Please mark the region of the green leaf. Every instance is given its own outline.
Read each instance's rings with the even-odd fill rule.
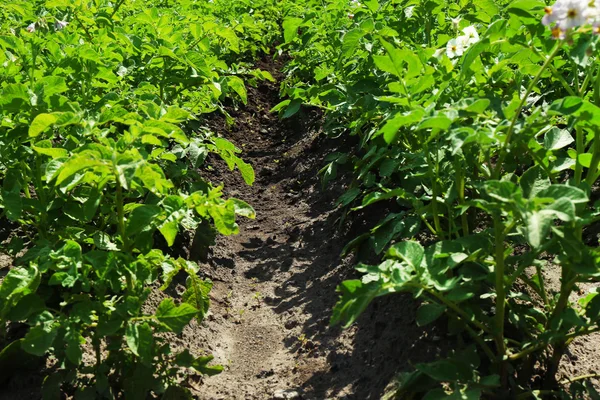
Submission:
[[[252,166],[244,161],[238,157],[234,157],[233,159],[242,177],[247,185],[252,186],[255,180],[255,173]]]
[[[556,200],[564,199],[568,199],[572,202],[576,204],[580,204],[587,203],[589,199],[586,193],[582,190],[576,187],[565,185],[558,184],[554,184],[549,187],[545,189],[540,191],[537,195],[538,198],[548,198]]]
[[[383,39],[379,39],[388,54],[387,56],[372,56],[376,66],[385,72],[391,73],[401,80],[406,80],[418,76],[421,72],[422,68],[422,64],[418,56],[413,52],[405,48],[401,49],[395,47]]]
[[[555,127],[554,127],[544,135],[544,147],[548,150],[557,150],[565,147],[569,145],[575,141],[569,131]]]
[[[188,303],[183,303],[178,306],[176,306],[173,299],[167,298],[161,302],[156,311],[155,315],[157,319],[163,326],[176,333],[181,333],[184,327],[198,314],[198,310]]]
[[[354,187],[356,188],[352,188],[347,191],[341,196],[339,198],[337,202],[339,204],[343,207],[347,206],[351,203],[360,195],[362,191],[361,192],[360,188]]]
[[[557,100],[552,103],[549,109],[549,114],[554,114],[571,115],[579,118],[579,123],[583,123],[588,125],[595,126],[600,125],[600,108],[593,104],[578,97],[570,96]]]
[[[424,119],[416,128],[417,130],[428,129],[438,129],[442,131],[446,130],[452,125],[452,121],[446,117],[442,115],[434,116]]]
[[[337,291],[341,293],[340,298],[334,307],[332,316],[330,322],[331,325],[342,323],[345,328],[349,327],[357,319],[367,306],[379,293],[378,284],[364,284],[359,280],[348,280],[343,282],[337,287]]]
[[[234,198],[228,199],[234,203],[235,214],[243,216],[252,219],[254,219],[256,216],[255,210],[247,203],[241,200]]]
[[[148,323],[145,322],[140,324],[136,323],[129,323],[126,328],[125,337],[128,347],[136,356],[140,357],[141,361],[146,364],[151,366],[154,350],[153,352],[154,341],[152,329]]]
[[[187,288],[182,297],[183,301],[192,305],[198,311],[197,318],[200,323],[209,309],[210,301],[209,294],[213,284],[210,280],[202,280],[197,276],[195,271],[187,269],[189,275],[187,281]]]
[[[19,299],[9,312],[6,314],[6,318],[13,321],[21,321],[26,319],[32,315],[39,312],[45,310],[46,306],[44,300],[38,295],[34,293],[31,293],[26,295]]]
[[[179,231],[179,221],[175,220],[166,221],[166,222],[159,226],[159,230],[165,239],[169,247],[173,246]]]
[[[446,306],[435,303],[421,305],[417,311],[416,317],[416,321],[418,326],[424,326],[429,324],[433,322],[439,318],[446,310]]]
[[[394,198],[413,198],[404,189],[400,188],[395,189],[384,192],[375,192],[371,193],[364,197],[361,205],[357,207],[353,208],[354,211],[362,209],[368,206],[377,202],[386,200]]]
[[[525,225],[524,229],[526,238],[530,245],[535,249],[539,248],[546,242],[546,238],[549,232],[553,219],[553,215],[545,212],[534,212],[528,214],[525,219]]]
[[[407,113],[400,113],[396,114],[393,118],[389,119],[385,124],[378,132],[373,135],[374,138],[382,134],[384,135],[384,139],[386,143],[390,144],[394,142],[397,136],[398,131],[405,126],[414,124],[420,121],[426,113],[422,109],[416,108]]]
[[[54,114],[39,114],[35,118],[30,125],[29,130],[29,137],[37,137],[56,122],[59,118]]]
[[[58,171],[58,175],[56,179],[56,185],[58,186],[77,173],[84,170],[102,166],[104,165],[102,161],[93,158],[89,155],[77,155],[79,156],[74,156],[64,163],[62,165]]]
[[[226,40],[229,46],[229,49],[236,53],[240,53],[240,40],[233,29],[224,27],[225,26],[219,26],[215,31],[216,34]]]
[[[356,28],[349,31],[345,34],[343,38],[343,42],[341,50],[341,57],[347,57],[353,55],[361,39],[365,34],[362,29]]]
[[[0,310],[1,312],[13,298],[28,294],[36,290],[40,279],[38,270],[33,263],[28,267],[19,267],[11,268],[7,275],[4,278],[0,287]]]
[[[31,148],[39,154],[45,155],[50,157],[54,159],[55,158],[60,158],[67,157],[69,154],[68,150],[61,148],[52,148],[52,140],[44,140],[31,145]]]
[[[53,343],[58,331],[59,326],[52,323],[47,323],[32,327],[25,336],[22,343],[22,348],[29,353],[41,357],[49,350]]]
[[[52,95],[62,93],[68,91],[68,87],[65,78],[57,76],[46,76],[39,81],[43,86],[44,99],[49,99]]]
[[[465,111],[474,113],[479,114],[483,113],[489,106],[491,102],[490,101],[489,99],[477,99],[464,108]]]
[[[414,241],[404,241],[394,245],[387,251],[386,256],[389,257],[400,259],[407,263],[411,266],[416,270],[420,268],[424,255],[424,248],[418,242]]]
[[[531,11],[538,11],[542,10],[545,6],[544,2],[540,0],[516,0],[507,5],[507,12],[516,14],[516,15],[529,17],[533,18],[534,16]]]
[[[291,18],[286,18],[282,24],[284,31],[284,37],[285,43],[288,43],[295,39],[298,35],[298,28],[302,23],[304,19],[298,18],[293,17]]]
[[[71,326],[68,330],[65,336],[66,350],[66,355],[69,361],[71,361],[74,365],[79,366],[82,361],[83,353],[81,345],[86,343],[85,338],[77,331]]]
[[[242,79],[236,76],[229,76],[227,79],[227,83],[229,87],[235,91],[240,97],[243,103],[247,105],[247,93],[246,88]]]
[[[5,110],[9,112],[13,112],[17,113],[23,110],[31,108],[30,96],[26,85],[19,83],[16,84],[8,84],[2,91],[0,98],[0,106]]]
[[[523,195],[527,198],[534,198],[542,191],[550,187],[551,182],[544,171],[540,166],[536,165],[527,170],[521,177],[519,180],[519,183],[523,191]]]
[[[181,367],[186,368],[191,368],[204,375],[211,376],[218,374],[223,371],[223,367],[218,365],[216,366],[208,366],[208,363],[214,359],[212,355],[195,358],[187,349],[180,353],[175,357],[175,363]]]
[[[486,38],[476,43],[467,50],[463,56],[462,63],[461,74],[466,76],[466,75],[472,73],[468,71],[470,71],[470,67],[480,54],[490,48],[490,40]]]
[[[300,110],[302,103],[302,101],[297,99],[293,99],[286,108],[285,111],[282,116],[283,119],[288,118],[289,118],[294,115]]]
[[[161,213],[160,207],[152,205],[141,205],[134,209],[129,216],[126,223],[125,234],[130,237],[144,231],[154,229],[157,223],[157,218]]]
[[[593,155],[590,153],[582,153],[577,155],[577,160],[582,166],[586,168],[590,168]]]
[[[14,221],[18,220],[21,216],[23,209],[23,199],[21,195],[21,191],[18,183],[13,189],[9,191],[4,189],[1,190],[2,198],[2,205],[6,212],[6,214],[9,220]]]
[[[273,107],[270,111],[272,113],[278,112],[287,107],[291,102],[290,98],[282,101]]]

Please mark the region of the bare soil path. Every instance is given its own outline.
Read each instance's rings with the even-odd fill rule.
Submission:
[[[327,326],[336,297],[335,288],[344,278],[352,277],[352,260],[340,261],[340,252],[353,233],[341,234],[337,223],[340,213],[333,203],[343,191],[342,184],[322,191],[318,175],[325,156],[342,144],[323,138],[318,129],[320,118],[317,112],[303,113],[289,120],[281,121],[268,110],[279,102],[277,85],[263,84],[249,92],[249,106],[231,112],[236,124],[229,126],[220,118],[210,121],[211,128],[243,149],[243,158],[254,166],[257,178],[253,187],[245,185],[238,173],[232,173],[218,160],[210,160],[217,167],[207,176],[212,182],[224,182],[226,194],[247,201],[257,210],[257,220],[241,221],[240,235],[220,238],[203,272],[214,281],[210,315],[200,328],[193,324],[184,334],[183,343],[198,351],[207,350],[215,355],[215,361],[227,367],[222,374],[196,382],[192,385],[200,399],[342,398],[355,399],[378,398],[398,367],[407,366],[407,361],[434,358],[437,345],[413,325],[415,304],[408,298],[395,298],[393,306],[372,307],[354,327],[345,331]],[[261,66],[281,78],[276,69],[268,65]],[[430,342],[424,347],[422,340]]]

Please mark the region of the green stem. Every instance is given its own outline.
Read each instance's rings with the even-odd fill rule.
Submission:
[[[547,294],[545,287],[545,280],[543,276],[541,271],[541,267],[538,265],[536,265],[536,273],[537,273],[541,292],[540,294],[547,310],[548,309],[550,308],[550,303],[548,299]]]
[[[466,325],[465,326],[466,330],[476,343],[481,347],[484,352],[493,363],[496,359],[496,357],[491,349],[485,342],[479,333],[473,330],[470,326]]]
[[[519,104],[511,121],[508,129],[504,143],[503,142],[493,174],[494,179],[499,179],[500,174],[505,157],[512,138],[517,121],[522,111],[529,96],[545,70],[547,69],[553,59],[558,53],[563,42],[559,40],[556,44],[550,56],[546,59],[544,63],[529,85]]]
[[[600,64],[596,73],[596,75],[594,87],[594,103],[596,106],[600,106]]]
[[[579,155],[585,153],[584,134],[583,130],[580,126],[576,126],[576,151],[577,155],[576,159],[574,179],[577,186],[581,183],[583,171],[583,166],[580,161]]]
[[[461,207],[461,220],[463,235],[465,237],[469,235],[469,227],[468,223],[467,212],[462,207],[466,204],[465,197],[465,178],[464,169],[459,166],[456,170],[457,177],[456,178],[458,185],[458,200]]]
[[[547,323],[547,328],[551,327],[553,322],[560,316],[567,305],[569,300],[569,297],[572,292],[575,285],[577,281],[576,277],[573,277],[573,273],[568,270],[567,266],[563,265],[561,273],[561,288],[559,298]]]
[[[577,381],[589,379],[596,378],[600,377],[600,374],[594,374],[588,374],[579,376],[572,378],[568,378],[560,382],[562,385],[566,385]]]
[[[415,284],[414,286],[418,289],[424,291],[433,297],[446,306],[451,310],[458,316],[466,322],[471,323],[475,327],[489,334],[492,334],[492,332],[489,328],[478,321],[472,318],[457,305],[451,301],[446,299],[441,295],[435,291],[424,286]]]
[[[588,71],[585,73],[585,77],[584,81],[579,89],[579,97],[583,97],[583,96],[588,85],[590,83],[591,77],[592,74]]]
[[[39,155],[36,158],[36,171],[35,175],[36,181],[36,193],[42,207],[42,211],[40,217],[40,234],[43,239],[46,233],[47,225],[47,202],[46,193],[43,182],[42,175],[42,161]]]
[[[437,161],[437,154],[436,157],[435,162],[431,159],[431,155],[429,151],[428,146],[426,146],[425,150],[427,153],[429,171],[431,176],[432,188],[432,192],[431,209],[433,216],[435,230],[438,237],[442,239],[444,238],[444,234],[442,230],[438,210],[438,190],[437,181],[439,170],[439,164]]]
[[[129,242],[125,232],[124,202],[123,189],[120,183],[118,173],[116,179],[116,195],[117,217],[118,231],[123,243],[123,251],[127,251],[129,246]]]
[[[77,21],[80,26],[84,31],[88,39],[92,44],[93,42],[93,38],[90,33],[87,27],[82,23],[77,14],[76,12],[74,15],[75,20]]]
[[[518,353],[513,354],[508,357],[509,360],[514,361],[524,357],[532,353],[543,349],[552,343],[542,342],[526,348]],[[588,335],[596,332],[600,331],[600,327],[595,327],[590,329],[586,329],[569,334],[564,337],[564,343],[570,343],[574,339],[580,336]]]
[[[504,283],[505,267],[505,261],[504,257],[505,247],[504,243],[505,233],[501,215],[497,212],[494,216],[495,244],[495,279],[496,299],[495,334],[496,344],[498,349],[499,357],[502,361],[506,352],[504,337],[504,324],[505,314],[506,292]],[[504,382],[506,375],[505,362],[501,366],[501,377]]]
[[[550,65],[549,68],[555,77],[562,85],[565,90],[572,96],[578,96],[575,92],[564,78],[559,72],[553,65]]]
[[[586,182],[591,187],[595,182],[600,174],[599,172],[600,156],[600,130],[595,126],[594,131],[593,153],[591,163],[586,175]],[[579,151],[577,154],[580,155]]]
[[[118,2],[110,16],[111,21],[112,19],[116,14],[121,6],[125,3],[125,0],[120,0],[122,1]]]
[[[35,78],[34,74],[36,67],[37,52],[35,46],[33,39],[32,38],[31,43],[32,59],[30,73],[30,88],[33,92],[34,88],[34,78]]]

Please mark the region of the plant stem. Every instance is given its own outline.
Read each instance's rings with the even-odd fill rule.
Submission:
[[[543,276],[541,272],[541,267],[538,265],[536,265],[536,273],[537,273],[540,286],[540,290],[541,292],[540,294],[543,300],[546,309],[550,309],[550,305],[545,287],[545,281]]]
[[[32,38],[31,43],[32,59],[30,73],[30,88],[33,92],[34,86],[34,74],[36,66],[37,53],[35,45],[33,40]]]
[[[448,300],[441,295],[435,291],[424,286],[420,285],[413,285],[418,289],[424,291],[456,313],[459,317],[465,321],[471,323],[475,327],[489,334],[492,334],[492,332],[489,328],[478,321],[473,319],[464,311],[454,303]]]
[[[594,87],[594,94],[593,92],[594,98],[594,103],[596,106],[600,106],[600,67],[599,65],[596,75]]]
[[[504,142],[502,145],[495,168],[492,175],[493,175],[494,179],[499,179],[499,177],[506,154],[512,138],[517,121],[522,111],[529,96],[545,70],[547,69],[553,59],[558,53],[563,42],[559,40],[556,44],[552,52],[548,57],[534,78],[530,83],[517,108],[509,126]]]
[[[495,337],[500,361],[504,358],[506,351],[504,339],[504,326],[505,312],[506,292],[504,284],[505,264],[504,253],[505,249],[504,240],[505,236],[504,229],[504,224],[499,212],[494,215],[495,245],[495,278],[496,300]],[[503,361],[501,367],[501,377],[504,382],[506,376],[506,371],[505,364]]]
[[[90,33],[87,27],[82,23],[77,14],[76,12],[74,15],[74,17],[75,19],[82,28],[84,31],[88,39],[92,44],[93,42],[93,38]]]
[[[568,378],[560,382],[563,385],[578,381],[583,380],[600,377],[600,374],[594,374],[588,374],[579,376],[572,378]]]
[[[118,2],[110,16],[111,21],[112,19],[116,14],[121,6],[125,3],[125,0],[120,0],[122,1]]]
[[[591,78],[591,74],[589,71],[584,75],[586,75],[584,81],[579,89],[579,97],[583,97]]]
[[[431,175],[432,189],[431,211],[432,211],[434,223],[436,234],[439,238],[444,239],[444,234],[442,230],[438,210],[438,203],[437,199],[438,195],[437,179],[439,175],[439,164],[436,156],[435,162],[431,159],[431,155],[427,146],[426,145],[425,150],[427,154],[429,171]],[[432,164],[435,166],[432,169]]]
[[[591,163],[586,175],[586,181],[590,187],[594,184],[600,174],[598,171],[599,170],[600,156],[600,131],[595,126],[594,132],[593,153]],[[579,151],[577,154],[580,155]]]
[[[456,173],[457,177],[456,178],[458,186],[458,196],[459,204],[461,207],[465,205],[465,178],[464,169],[459,166],[456,169]],[[466,210],[462,209],[461,212],[461,221],[463,233],[465,237],[469,235],[469,228],[467,214]]]
[[[581,183],[583,170],[583,166],[580,161],[579,155],[585,153],[584,134],[583,130],[580,126],[576,126],[576,151],[577,155],[576,159],[574,179],[577,186]]]
[[[540,350],[553,343],[551,342],[542,342],[526,348],[518,353],[510,355],[508,358],[509,360],[514,361],[524,357],[532,353]],[[591,334],[600,331],[600,327],[595,327],[590,329],[586,329],[569,334],[564,337],[564,342],[569,343],[577,337]]]

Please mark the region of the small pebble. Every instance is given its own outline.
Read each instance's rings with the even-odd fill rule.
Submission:
[[[279,389],[274,392],[273,399],[296,399],[300,398],[300,395],[298,391],[292,390]]]

